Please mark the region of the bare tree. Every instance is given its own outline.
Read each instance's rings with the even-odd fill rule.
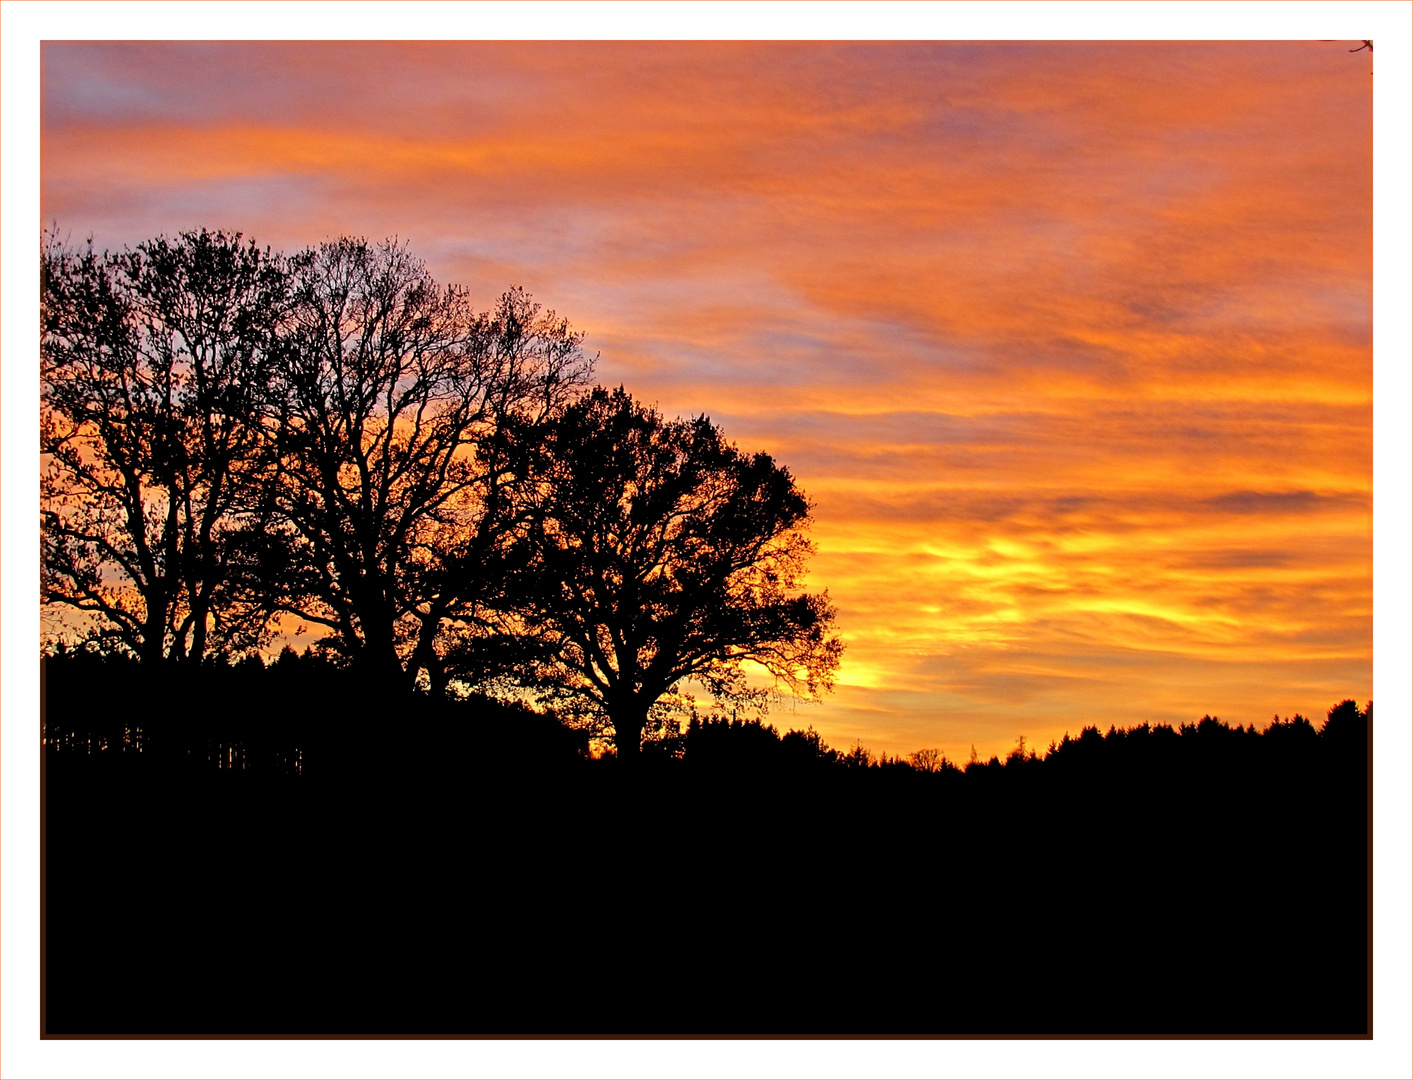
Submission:
[[[462,288],[440,287],[404,244],[343,238],[295,258],[295,332],[283,357],[267,416],[279,429],[280,477],[270,490],[279,518],[290,532],[293,554],[281,604],[307,621],[335,631],[334,642],[371,684],[410,689],[421,670],[443,685],[438,639],[449,617],[467,615],[484,596],[485,569],[511,524],[522,477],[499,432],[511,421],[534,429],[571,398],[592,367],[581,348],[581,337],[519,290],[508,291],[491,314],[476,314]]]
[[[751,693],[743,666],[753,662],[788,692],[814,697],[830,688],[843,646],[830,632],[834,615],[826,596],[800,592],[799,581],[812,548],[803,534],[809,505],[788,472],[765,454],[743,455],[705,417],[668,421],[624,392],[598,389],[569,408],[548,432],[545,501],[532,534],[533,553],[521,597],[526,628],[551,651],[553,660],[538,667],[544,690],[589,705],[608,717],[619,757],[636,757],[651,710],[684,680],[700,684],[719,701],[739,700]]]
[[[919,771],[930,773],[934,773],[943,769],[948,763],[944,752],[937,748],[924,748],[910,754],[907,759],[913,767]]]
[[[99,633],[151,663],[166,659],[199,662],[214,649],[242,648],[261,639],[269,615],[258,597],[233,588],[231,534],[241,527],[242,509],[262,478],[265,433],[255,419],[284,305],[285,269],[279,258],[234,234],[201,230],[149,241],[120,254],[69,249],[51,231],[42,249],[41,448],[42,603],[51,611],[77,612]]]

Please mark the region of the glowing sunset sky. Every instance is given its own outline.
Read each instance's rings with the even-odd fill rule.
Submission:
[[[1372,696],[1371,86],[1369,54],[1322,44],[630,44],[48,45],[44,48],[43,215],[110,248],[197,226],[238,230],[285,251],[341,234],[405,237],[438,278],[470,285],[482,308],[517,283],[586,332],[601,382],[624,385],[670,414],[707,412],[743,449],[773,452],[816,502],[810,587],[830,590],[848,652],[827,703],[774,714],[780,727],[814,724],[831,744],[898,753],[938,745],[955,759],[1006,751],[1022,732],[1036,746],[1089,723],[1188,722],[1208,712],[1245,724]]]

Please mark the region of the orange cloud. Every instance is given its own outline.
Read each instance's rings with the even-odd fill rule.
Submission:
[[[354,44],[45,46],[44,216],[111,246],[194,225],[237,228],[283,248],[346,232],[407,237],[439,276],[475,287],[488,305],[505,286],[522,283],[588,333],[602,376],[674,412],[709,412],[742,446],[767,449],[788,465],[815,501],[813,587],[830,589],[849,648],[833,698],[778,719],[894,753],[941,745],[954,757],[1005,752],[1022,732],[1038,746],[1085,723],[1192,720],[1205,712],[1252,723],[1371,693],[1371,104],[1367,62],[1336,44]]]

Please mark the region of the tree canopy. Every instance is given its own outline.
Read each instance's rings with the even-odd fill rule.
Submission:
[[[542,679],[564,695],[591,704],[610,720],[619,756],[636,754],[653,706],[687,679],[697,682],[718,700],[735,701],[751,693],[744,665],[754,663],[787,691],[814,697],[829,689],[844,646],[832,630],[835,614],[825,595],[804,593],[799,584],[812,548],[804,533],[810,506],[789,472],[765,453],[743,454],[705,417],[668,420],[624,391],[598,388],[569,407],[549,429],[544,443],[544,497],[528,539],[532,549],[520,604],[532,635],[548,645],[549,658],[539,666]]]
[[[344,237],[285,257],[229,233],[198,231],[150,241],[115,255],[45,240],[42,347],[44,605],[90,620],[92,632],[150,664],[236,656],[269,640],[282,615],[325,630],[320,642],[375,693],[474,687],[492,675],[611,726],[619,755],[635,755],[644,729],[685,686],[701,687],[719,703],[761,699],[770,690],[814,698],[830,688],[842,649],[826,594],[804,592],[809,504],[788,470],[763,453],[741,453],[706,416],[669,420],[620,389],[586,389],[594,362],[569,324],[516,288],[479,313],[463,288],[440,285],[404,244]]]
[[[580,349],[580,336],[517,289],[504,294],[494,312],[478,315],[462,288],[439,286],[403,245],[341,239],[295,259],[291,331],[265,409],[278,438],[279,478],[270,491],[277,519],[288,530],[299,575],[283,605],[302,618],[336,632],[338,645],[374,681],[410,684],[421,669],[441,684],[436,640],[447,618],[475,600],[488,578],[476,572],[515,516],[520,474],[499,448],[498,431],[511,420],[533,431],[566,402],[590,367]]]
[[[531,434],[579,392],[593,366],[576,332],[517,288],[505,293],[492,312],[476,312],[463,288],[439,286],[404,244],[341,238],[286,258],[232,234],[200,230],[148,241],[118,254],[68,248],[52,232],[44,238],[41,348],[43,601],[49,613],[76,612],[92,632],[152,663],[238,653],[267,640],[276,615],[289,614],[331,631],[324,640],[373,684],[409,687],[422,671],[437,690],[445,687],[442,638],[453,621],[474,624],[476,606],[498,587],[492,565],[524,512],[525,478],[501,435],[508,422]]]
[[[93,616],[101,633],[148,660],[202,660],[210,647],[242,649],[261,640],[270,611],[265,597],[240,588],[231,570],[241,546],[233,541],[250,515],[254,490],[269,480],[263,430],[255,419],[260,396],[273,377],[279,326],[289,304],[284,260],[234,234],[201,230],[170,240],[161,237],[119,254],[69,250],[49,233],[42,252],[41,453],[42,599],[47,605]]]

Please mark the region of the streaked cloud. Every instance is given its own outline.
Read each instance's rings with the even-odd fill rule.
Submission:
[[[236,228],[285,249],[343,233],[405,236],[441,277],[471,285],[485,304],[516,283],[587,331],[601,375],[674,413],[709,413],[741,446],[766,449],[788,464],[815,502],[813,582],[834,598],[849,647],[833,699],[777,718],[894,753],[937,744],[955,756],[1005,751],[1023,731],[1035,745],[1087,723],[1190,720],[1208,711],[1245,724],[1371,694],[1371,104],[1367,60],[1334,43],[1176,44],[475,44],[45,45],[44,215],[109,247],[192,226]]]

